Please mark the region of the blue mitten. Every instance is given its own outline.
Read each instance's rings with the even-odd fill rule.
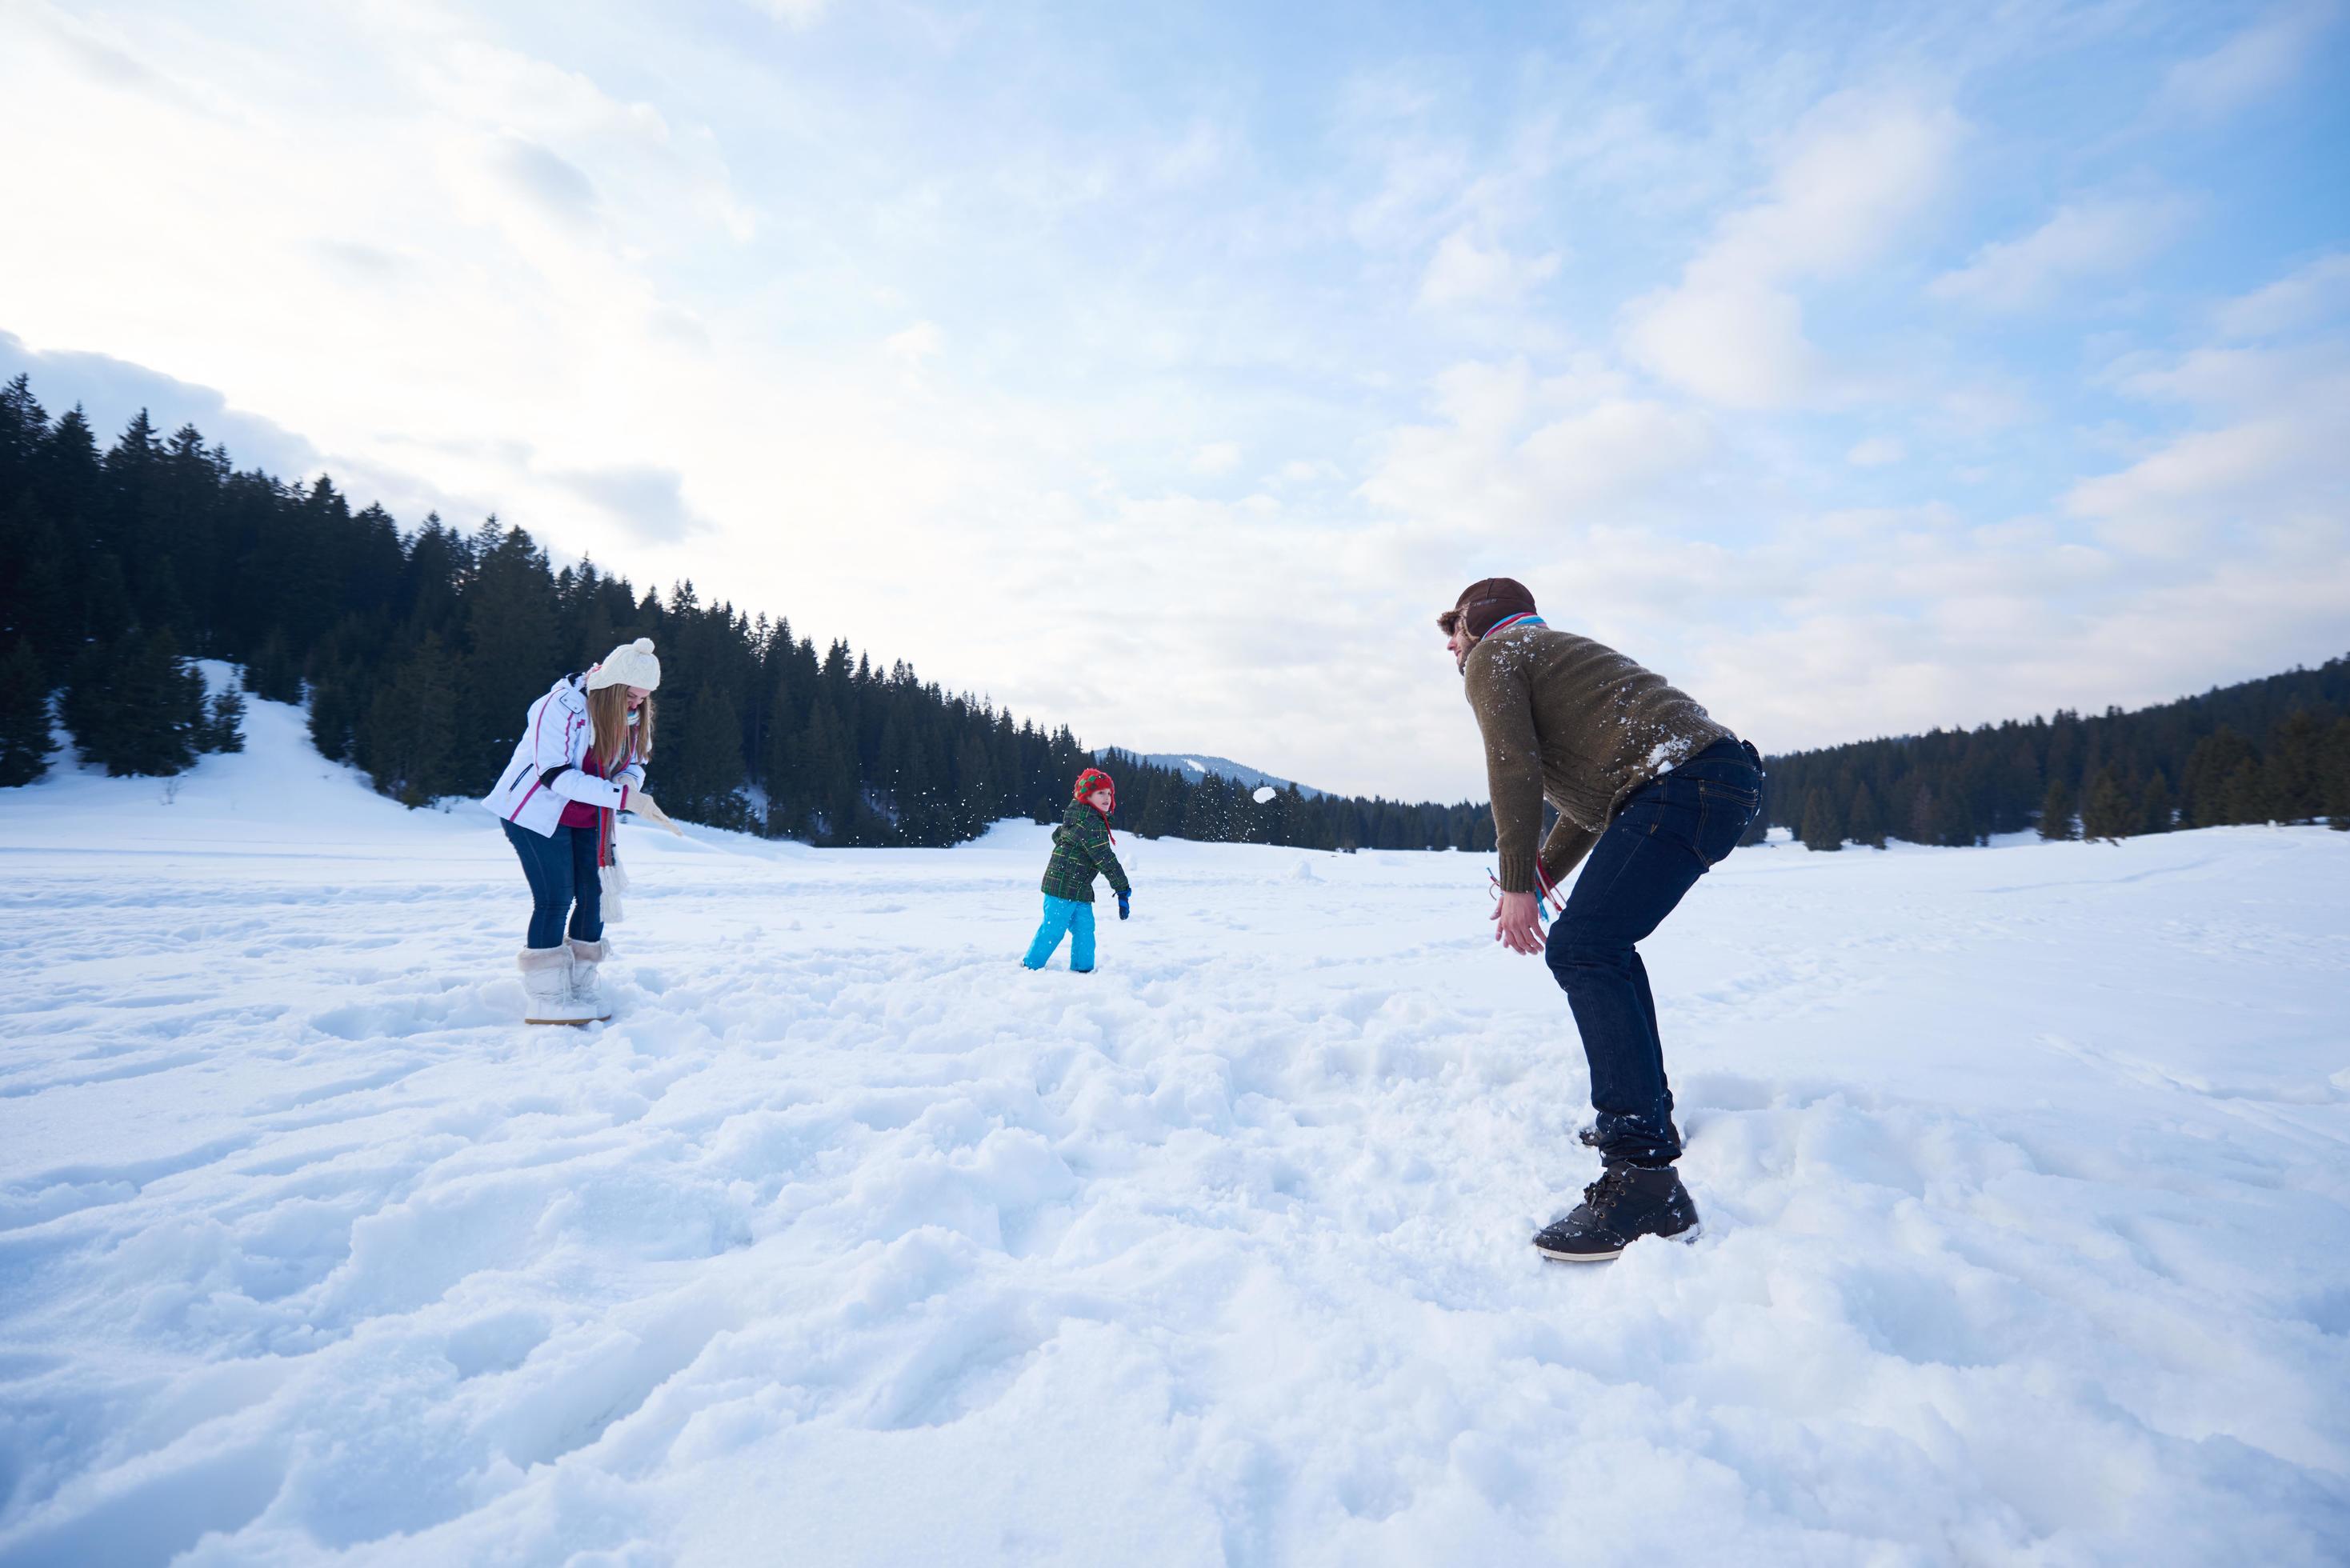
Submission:
[[[1130,891],[1123,891],[1117,894],[1119,919],[1124,920],[1130,919]]]

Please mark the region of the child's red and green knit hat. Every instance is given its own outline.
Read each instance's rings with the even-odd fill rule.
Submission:
[[[1096,791],[1107,788],[1112,794],[1114,808],[1117,795],[1117,787],[1113,779],[1100,769],[1088,768],[1079,775],[1073,791],[1073,799],[1082,800]]]

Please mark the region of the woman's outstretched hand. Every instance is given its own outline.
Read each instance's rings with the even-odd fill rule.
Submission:
[[[682,837],[682,830],[660,806],[653,797],[642,792],[631,792],[626,809],[664,827],[675,835]]]
[[[1503,892],[1492,917],[1495,926],[1495,940],[1514,952],[1529,955],[1543,953],[1544,946],[1538,921],[1536,896],[1531,892]]]

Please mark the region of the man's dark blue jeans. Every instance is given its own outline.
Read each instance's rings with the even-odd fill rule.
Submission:
[[[589,943],[600,939],[602,932],[598,831],[559,825],[551,836],[544,836],[508,821],[504,824],[505,835],[519,857],[533,897],[533,913],[528,926],[527,947],[543,950],[562,944],[568,915],[568,935]]]
[[[1650,935],[1704,873],[1730,854],[1759,810],[1762,773],[1758,755],[1745,742],[1724,739],[1632,794],[1593,848],[1546,942],[1546,961],[1567,994],[1588,1060],[1599,1149],[1608,1164],[1668,1166],[1680,1155],[1650,983],[1636,944]]]

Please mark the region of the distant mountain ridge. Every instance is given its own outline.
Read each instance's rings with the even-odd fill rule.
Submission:
[[[1121,748],[1106,747],[1096,750],[1097,759],[1114,750],[1148,764],[1173,770],[1189,776],[1213,775],[1253,788],[1268,784],[1282,791],[1295,786],[1305,799],[1320,798],[1326,793],[1207,753],[1142,753]]]

